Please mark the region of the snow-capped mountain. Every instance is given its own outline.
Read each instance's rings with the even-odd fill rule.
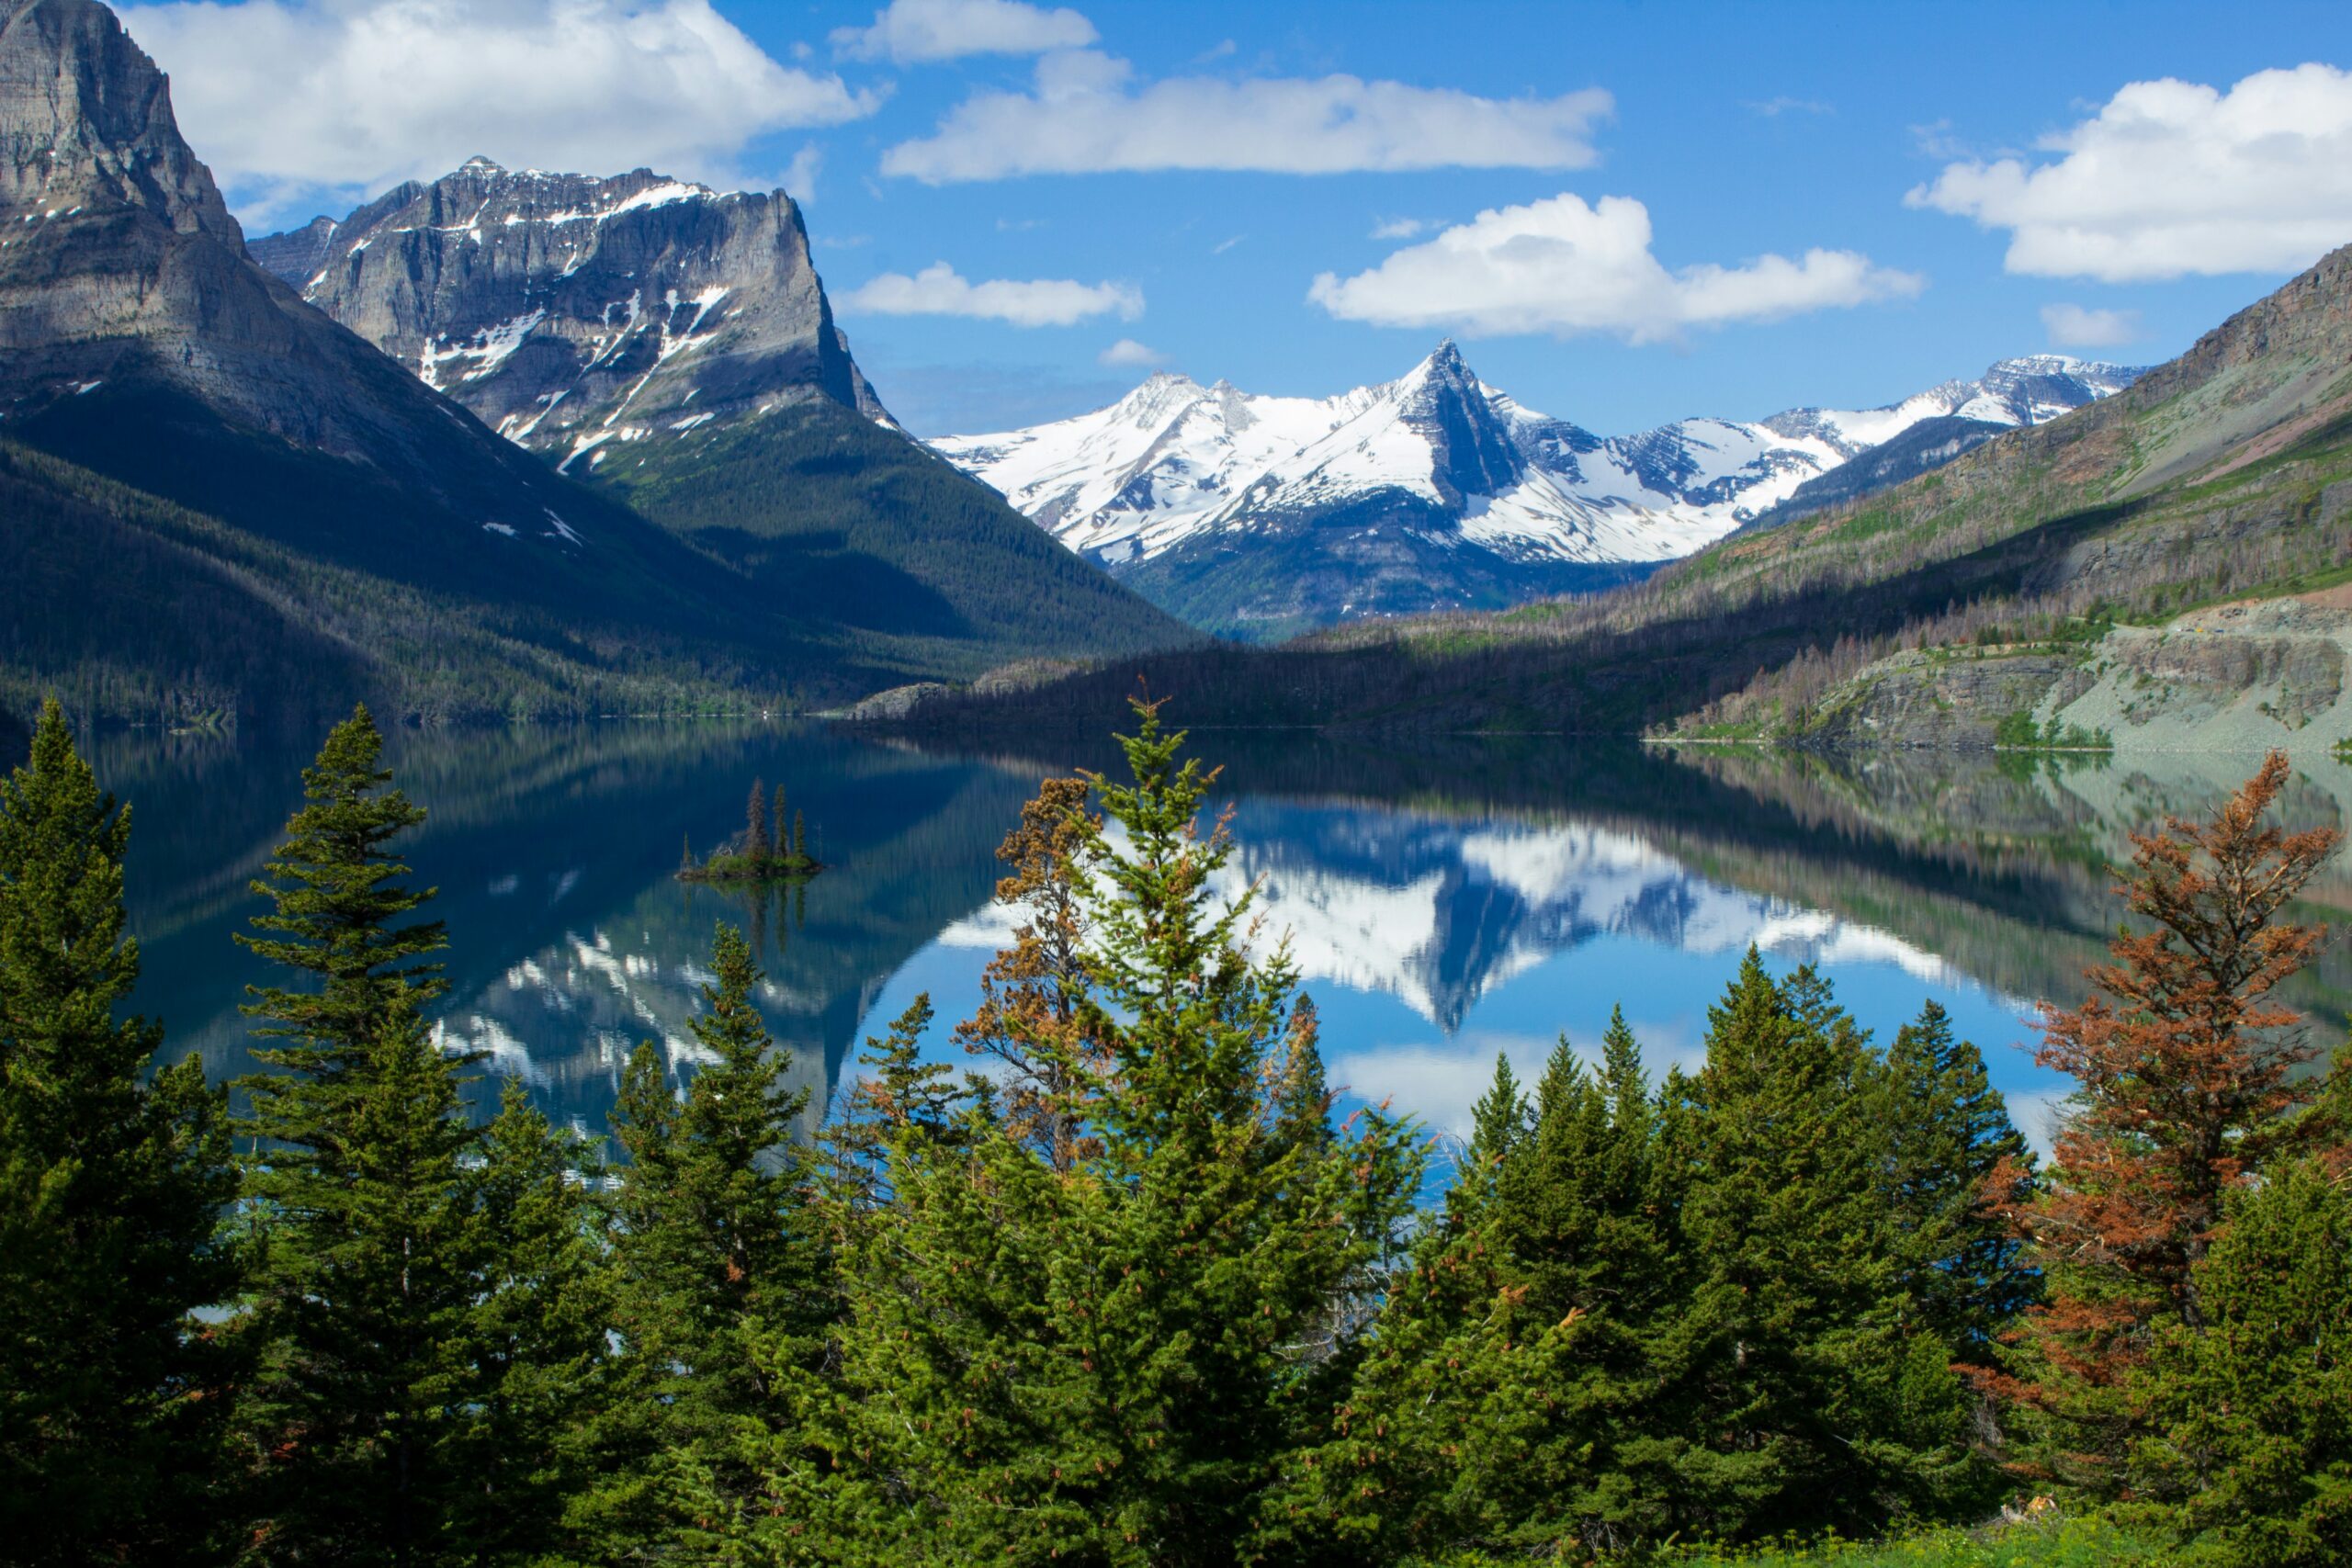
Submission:
[[[1080,417],[1009,433],[942,438],[932,445],[1071,547],[1123,574],[1170,608],[1212,628],[1267,635],[1367,614],[1503,604],[1544,593],[1619,581],[1693,551],[1788,500],[1802,486],[1929,419],[1956,418],[1987,427],[2037,423],[2128,386],[2134,369],[2051,355],[1999,361],[1980,379],[1951,381],[1881,410],[1797,409],[1755,423],[1701,418],[1611,438],[1525,408],[1478,379],[1449,340],[1399,380],[1321,400],[1257,396],[1170,374],[1155,375],[1116,404]]]
[[[405,183],[338,221],[327,219],[251,243],[252,255],[320,307],[521,446],[559,454],[567,464],[608,444],[691,432],[783,403],[821,398],[889,423],[851,357],[813,266],[799,210],[785,193],[720,193],[641,169],[611,178],[506,169],[480,157],[432,183]]]

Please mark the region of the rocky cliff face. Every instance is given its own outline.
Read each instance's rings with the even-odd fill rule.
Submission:
[[[721,194],[641,170],[610,178],[505,169],[480,157],[431,184],[404,184],[347,216],[255,242],[254,255],[309,299],[518,444],[590,467],[602,460],[605,444],[675,438],[786,404],[821,399],[889,423],[834,324],[797,208],[784,192]]]
[[[439,510],[477,549],[489,525],[568,549],[578,547],[549,524],[548,509],[564,505],[537,467],[495,440],[254,264],[209,174],[178,133],[163,74],[96,0],[0,0],[0,430],[209,511],[221,497],[255,508],[270,487],[258,472],[198,485],[209,464],[167,461],[147,422],[163,419],[173,441],[209,425],[214,434],[267,438],[356,465],[341,478],[401,490],[419,521]],[[317,512],[278,494],[271,519],[309,539],[333,527],[322,491]],[[336,487],[330,469],[311,475],[327,491]]]
[[[400,687],[392,669],[440,671],[453,704],[512,712],[549,697],[537,665],[583,684],[677,656],[775,687],[813,663],[796,633],[751,584],[628,510],[561,478],[337,323],[251,259],[209,175],[178,133],[164,77],[96,0],[0,0],[0,438],[11,459],[42,452],[65,466],[27,461],[0,518],[0,626],[33,626],[44,635],[0,646],[0,668],[38,690],[62,669],[123,669],[131,692],[168,691],[244,706],[331,684],[314,644],[383,673],[362,678],[378,695]],[[136,627],[97,613],[61,617],[57,595],[98,592],[138,608]],[[275,616],[300,635],[263,636]]]

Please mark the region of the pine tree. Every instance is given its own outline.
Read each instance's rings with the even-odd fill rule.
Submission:
[[[785,824],[790,819],[787,815],[787,802],[786,787],[780,783],[774,793],[773,809],[767,820],[773,825],[772,832],[780,840],[785,831]],[[785,845],[779,841],[774,848],[780,858],[785,852]]]
[[[1494,1077],[1487,1090],[1472,1107],[1472,1134],[1461,1155],[1456,1179],[1448,1195],[1448,1210],[1465,1221],[1471,1210],[1483,1210],[1503,1167],[1518,1151],[1532,1131],[1532,1112],[1506,1054],[1498,1052]]]
[[[791,840],[791,854],[795,861],[805,864],[808,859],[804,819],[801,813],[796,809],[793,818]]]
[[[2201,824],[2172,818],[2161,831],[2135,835],[2132,872],[2118,889],[2150,929],[2121,933],[2109,944],[2116,962],[2087,971],[2099,995],[2073,1009],[2044,1008],[2039,1063],[2070,1073],[2078,1082],[2040,1193],[2007,1208],[2046,1276],[2047,1303],[2030,1314],[2020,1357],[1993,1385],[2051,1425],[2045,1465],[2064,1479],[2099,1489],[2120,1484],[2120,1464],[2139,1427],[2130,1382],[2162,1319],[2203,1322],[2195,1275],[2232,1190],[2318,1134],[2321,1119],[2296,1115],[2316,1087],[2297,1070],[2313,1055],[2271,993],[2319,951],[2323,931],[2280,919],[2284,908],[2334,852],[2339,836],[2327,829],[2289,835],[2265,819],[2290,773],[2285,755],[2274,750],[2253,778]]]
[[[281,1113],[300,1122],[307,1117],[300,1104],[313,1092],[332,1097],[332,1081],[379,1042],[396,1006],[420,1010],[447,989],[440,964],[413,962],[447,947],[441,921],[397,924],[435,896],[401,884],[410,870],[390,850],[391,840],[424,822],[426,814],[390,784],[392,774],[381,765],[382,739],[364,705],[332,732],[312,766],[303,771],[306,804],[289,821],[287,839],[266,868],[272,881],[254,881],[253,892],[272,901],[272,911],[251,921],[263,936],[237,935],[236,940],[257,955],[310,977],[303,989],[272,987],[254,989],[248,1014],[268,1021],[254,1034],[287,1043],[255,1050],[255,1058],[290,1077],[280,1091],[267,1074],[247,1086],[276,1100]],[[289,1137],[287,1127],[261,1128],[264,1137]]]
[[[395,996],[365,1053],[347,1055],[328,1097],[254,1088],[256,1150],[245,1184],[259,1252],[252,1301],[241,1332],[255,1344],[256,1366],[241,1416],[256,1468],[258,1517],[247,1556],[265,1564],[335,1559],[398,1563],[440,1562],[468,1550],[469,1526],[502,1500],[484,1496],[474,1413],[482,1393],[473,1326],[481,1272],[467,1166],[479,1140],[460,1104],[456,1064],[437,1049],[407,998]]]
[[[408,887],[391,840],[424,819],[380,765],[381,739],[363,709],[334,730],[306,776],[306,799],[258,890],[274,901],[246,945],[306,977],[309,987],[255,990],[266,1070],[241,1081],[250,1107],[238,1130],[247,1143],[243,1215],[253,1280],[232,1331],[254,1360],[237,1425],[254,1478],[247,1557],[256,1562],[501,1561],[525,1547],[509,1529],[545,1521],[559,1430],[518,1420],[517,1394],[540,1371],[517,1359],[520,1342],[494,1332],[533,1241],[503,1206],[514,1193],[514,1121],[487,1151],[461,1100],[461,1071],[476,1058],[444,1053],[421,1012],[445,988],[438,964],[421,962],[444,945],[438,921],[402,922],[432,896]]]
[[[922,993],[892,1023],[886,1038],[868,1038],[858,1060],[866,1071],[845,1089],[841,1100],[841,1115],[822,1136],[835,1167],[835,1180],[852,1202],[878,1202],[886,1200],[887,1154],[893,1134],[911,1129],[941,1145],[955,1142],[972,1090],[949,1084],[954,1070],[944,1064],[922,1061],[919,1045],[934,1015],[928,993]]]
[[[1638,1045],[1618,1010],[1604,1038],[1604,1072],[1588,1072],[1563,1039],[1540,1087],[1538,1123],[1497,1185],[1496,1235],[1534,1320],[1583,1323],[1574,1363],[1540,1393],[1545,1413],[1527,1417],[1528,1451],[1499,1481],[1511,1494],[1510,1540],[1531,1546],[1566,1539],[1623,1551],[1664,1539],[1673,1523],[1660,1498],[1670,1489],[1646,1472],[1657,1346],[1678,1303],[1678,1238],[1657,1200],[1657,1154]]]
[[[1386,1281],[1384,1309],[1356,1364],[1337,1429],[1295,1469],[1277,1510],[1295,1555],[1374,1562],[1440,1558],[1459,1550],[1542,1554],[1636,1550],[1667,1535],[1619,1450],[1643,1431],[1643,1407],[1657,1383],[1645,1355],[1650,1322],[1675,1278],[1652,1173],[1654,1125],[1636,1047],[1619,1017],[1611,1026],[1604,1077],[1595,1077],[1563,1039],[1547,1062],[1531,1108],[1506,1057],[1498,1059],[1494,1085],[1474,1110],[1474,1134],[1442,1213],[1430,1217],[1407,1268]]]
[[[994,956],[982,975],[980,1001],[972,1017],[956,1026],[956,1040],[967,1051],[994,1058],[1003,1067],[1004,1113],[1013,1135],[1032,1141],[1057,1170],[1068,1171],[1080,1157],[1100,1152],[1084,1129],[1096,1084],[1109,1068],[1104,1042],[1091,1032],[1086,951],[1091,935],[1076,856],[1099,824],[1084,813],[1089,788],[1081,778],[1046,779],[996,853],[1012,870],[996,885],[996,902],[1025,916],[1014,929],[1012,945]]]
[[[2168,1499],[2183,1537],[2202,1537],[2189,1560],[2221,1568],[2326,1568],[2352,1558],[2352,1197],[2320,1161],[2304,1159],[2280,1169],[2231,1204],[2229,1224],[2193,1269],[2202,1325],[2171,1324],[2160,1333],[2139,1384],[2152,1431],[2133,1454],[2132,1475],[2144,1495]]]
[[[609,1317],[602,1217],[588,1187],[600,1175],[592,1146],[576,1135],[557,1131],[533,1105],[519,1079],[504,1085],[499,1112],[484,1132],[471,1184],[482,1270],[469,1336],[481,1362],[471,1450],[479,1457],[481,1506],[459,1529],[480,1560],[538,1562],[592,1551],[594,1543],[572,1515],[574,1500],[593,1489],[595,1455],[589,1435],[592,1415],[612,1396],[606,1326]]]
[[[790,1055],[775,1044],[752,1000],[762,977],[741,931],[721,925],[694,1034],[712,1058],[696,1070],[681,1102],[669,1090],[658,1053],[649,1043],[631,1059],[614,1127],[630,1165],[620,1175],[613,1258],[616,1325],[625,1346],[617,1397],[650,1416],[651,1474],[621,1473],[597,1507],[611,1530],[651,1530],[660,1549],[707,1555],[741,1535],[749,1516],[770,1507],[758,1465],[794,1449],[793,1379],[814,1366],[834,1310],[824,1240],[812,1216],[812,1170],[795,1135],[808,1096],[784,1088]]]
[[[755,863],[765,863],[775,855],[776,846],[772,842],[767,813],[767,796],[763,780],[755,778],[751,787],[747,804],[744,841],[746,856]],[[781,834],[784,822],[779,818],[775,824],[776,834]]]
[[[1980,1366],[1990,1364],[1996,1337],[2035,1299],[2035,1275],[2021,1257],[2022,1244],[2000,1212],[2000,1203],[2023,1198],[2033,1160],[1973,1044],[1955,1037],[1946,1010],[1930,999],[1917,1021],[1901,1028],[1886,1055],[1870,1121],[1886,1149],[1880,1184],[1903,1259],[1900,1288],[1930,1329],[1951,1346],[1955,1358]]]
[[[124,934],[122,874],[130,821],[75,753],[60,705],[43,705],[28,763],[0,784],[0,1536],[9,1561],[38,1564],[200,1559],[217,1522],[198,1489],[211,1477],[229,1369],[191,1312],[226,1300],[234,1288],[233,1258],[215,1243],[216,1216],[234,1192],[223,1105],[193,1057],[141,1082],[163,1032],[146,1020],[116,1018],[140,971],[137,943]]]
[[[1653,1458],[1671,1470],[1685,1533],[1729,1538],[1818,1528],[1874,1529],[1901,1508],[1934,1506],[1973,1476],[1962,1441],[1962,1395],[1942,1340],[1907,1328],[1900,1264],[1877,1189],[1879,1156],[1867,1116],[1871,1066],[1866,1042],[1809,969],[1775,983],[1752,949],[1722,1002],[1711,1010],[1706,1064],[1693,1086],[1699,1108],[1693,1174],[1682,1203],[1681,1233],[1699,1270],[1683,1319],[1664,1338],[1675,1385],[1654,1408],[1686,1437],[1659,1443]]]
[[[1330,1143],[1275,1138],[1293,988],[1285,958],[1251,958],[1241,942],[1250,898],[1220,905],[1211,880],[1231,851],[1223,831],[1201,832],[1197,815],[1212,782],[1144,707],[1140,733],[1125,741],[1132,784],[1096,781],[1102,809],[1125,834],[1091,833],[1079,847],[1085,908],[1095,935],[1086,958],[1091,1022],[1110,1063],[1089,1112],[1102,1146],[1058,1170],[1030,1139],[968,1112],[966,1137],[947,1146],[910,1123],[896,1127],[887,1147],[890,1204],[848,1233],[844,1261],[854,1308],[842,1328],[843,1395],[831,1441],[840,1470],[814,1472],[836,1562],[1077,1561],[1121,1564],[1226,1563],[1248,1553],[1323,1362],[1347,1352],[1324,1337],[1333,1321],[1359,1321],[1344,1299],[1408,1207],[1417,1175],[1402,1131],[1374,1112]]]

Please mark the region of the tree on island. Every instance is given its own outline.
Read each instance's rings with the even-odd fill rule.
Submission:
[[[786,830],[787,796],[785,787],[779,784],[771,798],[763,779],[753,779],[745,804],[745,828],[723,848],[696,863],[688,846],[677,874],[680,880],[694,882],[763,882],[805,880],[822,869],[807,852],[805,820],[797,809],[792,812]]]
[[[767,797],[763,780],[755,778],[751,786],[747,806],[744,852],[755,862],[766,862],[775,856],[766,813]],[[780,817],[775,829],[780,833],[783,825]]]

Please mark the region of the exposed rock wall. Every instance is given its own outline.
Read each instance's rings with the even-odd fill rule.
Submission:
[[[504,169],[478,158],[432,184],[404,184],[336,223],[325,220],[256,243],[256,255],[320,307],[515,442],[570,459],[608,443],[673,435],[806,399],[823,398],[887,423],[888,416],[853,361],[813,265],[799,209],[784,192],[721,194],[641,169],[612,178]]]

